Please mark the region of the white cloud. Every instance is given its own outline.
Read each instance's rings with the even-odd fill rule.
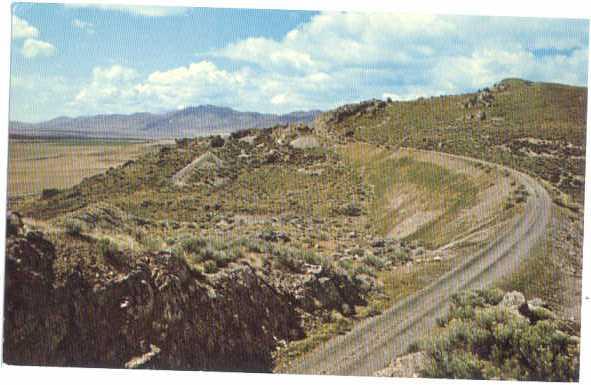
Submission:
[[[118,65],[114,65],[108,68],[96,67],[93,69],[91,81],[80,90],[75,97],[70,106],[82,106],[84,111],[105,112],[100,109],[112,112],[124,112],[129,110],[133,106],[137,93],[134,89],[135,81],[139,75],[135,69]]]
[[[31,25],[25,20],[13,15],[12,18],[12,39],[33,38],[38,37],[39,33],[38,29]]]
[[[72,26],[79,29],[84,30],[89,33],[94,33],[94,26],[92,23],[84,21],[78,19],[74,19],[72,22]]]
[[[200,104],[221,104],[236,105],[247,85],[247,70],[242,71],[230,72],[220,69],[212,63],[207,61],[202,61],[185,66],[164,71],[156,71],[143,78],[139,76],[138,72],[134,69],[117,65],[107,68],[98,67],[93,70],[91,81],[82,88],[74,100],[73,104],[89,111],[131,112],[139,109],[148,110],[174,109],[180,106]]]
[[[21,52],[25,57],[29,58],[33,58],[39,56],[53,56],[56,51],[55,47],[51,44],[47,42],[35,39],[30,38],[25,40],[22,47]]]
[[[122,12],[137,16],[158,17],[181,15],[187,12],[187,8],[183,7],[173,7],[151,6],[135,6],[113,5],[87,4],[66,4],[65,7],[84,8],[94,8],[104,10]]]
[[[327,85],[319,79],[306,77],[316,73],[330,73],[333,81],[340,81],[340,85],[331,85],[332,93],[320,90],[325,96],[321,106],[331,106],[329,96],[333,101],[350,98],[375,97],[389,93],[400,100],[432,95],[461,92],[491,84],[511,75],[536,80],[556,81],[579,85],[586,85],[587,27],[586,22],[543,19],[480,17],[427,16],[361,13],[324,13],[314,17],[307,23],[287,33],[282,39],[252,38],[236,42],[214,53],[222,57],[252,64],[261,69],[261,77],[266,78],[269,73],[292,75],[283,77],[284,84],[275,76],[272,88],[285,91],[268,95],[279,105],[285,106],[289,104],[282,95],[294,94],[293,101],[312,96],[305,89],[304,81]],[[567,50],[563,55],[537,56],[533,51],[541,49]]]
[[[75,101],[80,108],[100,112],[131,112],[141,110],[161,110],[208,103],[230,106],[239,109],[266,112],[285,112],[302,109],[327,109],[346,103],[377,97],[406,100],[424,96],[458,93],[490,85],[506,77],[520,77],[532,80],[551,81],[585,85],[587,81],[587,24],[574,21],[538,20],[509,18],[416,16],[410,15],[344,13],[322,13],[277,40],[260,37],[253,37],[236,42],[209,54],[212,60],[205,60],[140,76],[136,70],[119,66],[95,69],[88,84],[82,88]],[[227,67],[217,66],[215,60],[221,58]],[[554,50],[551,54],[535,53],[540,50]]]
[[[12,40],[21,39],[25,39],[21,51],[22,55],[28,58],[33,58],[39,56],[53,56],[56,51],[53,45],[44,41],[36,39],[39,35],[39,30],[35,27],[31,25],[25,20],[13,15],[12,18]]]

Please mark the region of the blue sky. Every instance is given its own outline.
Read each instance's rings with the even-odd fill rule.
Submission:
[[[64,115],[71,116],[105,113],[157,112],[178,109],[189,105],[214,104],[245,110],[280,113],[296,110],[331,108],[349,102],[376,97],[405,100],[423,96],[465,92],[489,85],[506,77],[514,77],[579,85],[587,85],[588,45],[588,21],[579,20],[539,19],[469,16],[404,15],[388,13],[341,13],[195,8],[84,6],[24,3],[13,5],[10,110],[11,120],[38,121]]]

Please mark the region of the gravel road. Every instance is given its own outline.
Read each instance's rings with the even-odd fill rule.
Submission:
[[[523,184],[529,193],[523,212],[510,220],[496,239],[488,243],[458,266],[424,289],[398,303],[379,316],[368,319],[356,325],[349,333],[336,337],[293,362],[283,372],[297,374],[323,374],[369,376],[386,367],[395,357],[405,353],[409,344],[433,330],[436,318],[445,315],[451,295],[461,290],[487,287],[499,279],[513,272],[540,238],[544,236],[551,215],[551,200],[546,190],[534,179],[518,171],[507,169],[518,182]],[[445,154],[451,158],[486,163],[478,160]],[[502,169],[502,166],[491,164]]]

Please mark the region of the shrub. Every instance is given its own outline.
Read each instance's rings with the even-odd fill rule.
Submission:
[[[384,268],[385,267],[385,263],[383,259],[375,255],[369,255],[364,258],[364,262],[368,265],[373,267],[378,270],[380,270]]]
[[[104,238],[97,241],[97,248],[99,253],[102,257],[110,259],[114,259],[118,257],[119,251],[118,247],[115,243],[108,239]]]
[[[421,350],[421,346],[420,342],[416,341],[412,341],[407,348],[407,353],[415,353]]]
[[[184,251],[188,253],[197,253],[203,248],[207,245],[207,243],[204,239],[200,238],[189,238],[184,240],[183,240],[181,244]]]
[[[81,234],[83,226],[81,221],[74,219],[69,219],[65,221],[64,225],[66,234],[70,235],[71,236],[78,236]]]
[[[305,263],[313,265],[320,265],[323,263],[323,259],[317,254],[312,251],[308,250],[302,250],[300,255]]]
[[[41,199],[45,199],[43,200],[49,199],[59,194],[60,190],[59,189],[51,188],[49,189],[44,189],[42,190]]]
[[[163,241],[159,238],[155,237],[144,237],[142,241],[142,244],[147,251],[153,252],[157,252],[161,250],[162,242]]]
[[[218,271],[218,267],[215,261],[211,260],[209,260],[204,263],[203,268],[204,272],[210,274],[216,273]]]
[[[550,318],[549,311],[544,316],[550,319],[528,319],[507,308],[496,306],[502,299],[502,292],[495,289],[490,290],[470,291],[454,295],[448,322],[441,322],[445,327],[438,335],[425,343],[425,351],[427,362],[421,373],[426,377],[449,378],[486,379],[496,378],[543,381],[577,381],[579,374],[579,347],[578,338],[574,338],[562,329],[562,324]]]
[[[246,247],[249,252],[252,252],[260,254],[265,252],[266,248],[264,243],[257,240],[248,240],[246,244]]]
[[[351,202],[341,208],[341,214],[348,216],[358,216],[362,215],[362,209],[357,203],[353,202]]]
[[[347,271],[347,272],[352,273],[353,273],[353,270],[354,266],[353,261],[349,259],[343,259],[338,261],[339,266]]]
[[[376,270],[371,267],[367,265],[363,264],[359,264],[361,265],[358,265],[354,272],[354,275],[365,274],[365,275],[374,276],[376,275]]]

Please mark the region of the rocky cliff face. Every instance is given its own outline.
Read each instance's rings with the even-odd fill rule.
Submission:
[[[8,364],[138,368],[269,371],[272,367],[272,354],[277,346],[304,336],[303,323],[313,314],[336,309],[344,314],[352,314],[355,305],[364,304],[364,292],[357,283],[344,273],[333,268],[316,266],[312,271],[289,275],[285,272],[255,268],[245,263],[235,264],[217,274],[207,275],[191,269],[184,259],[166,252],[146,253],[130,258],[131,262],[110,278],[92,278],[84,268],[73,269],[66,278],[57,279],[53,272],[59,257],[55,247],[41,232],[29,230],[22,222],[18,214],[10,213],[7,223],[6,284],[4,358]]]
[[[12,364],[96,366],[103,367],[152,367],[176,369],[226,369],[267,370],[277,341],[298,338],[302,333],[292,296],[278,291],[270,285],[250,266],[242,265],[211,281],[191,270],[183,260],[166,253],[146,255],[138,259],[124,276],[90,287],[80,271],[71,273],[64,286],[54,287],[52,265],[55,258],[55,248],[39,233],[25,230],[16,214],[11,214],[7,243],[5,331],[4,357],[6,362]]]

